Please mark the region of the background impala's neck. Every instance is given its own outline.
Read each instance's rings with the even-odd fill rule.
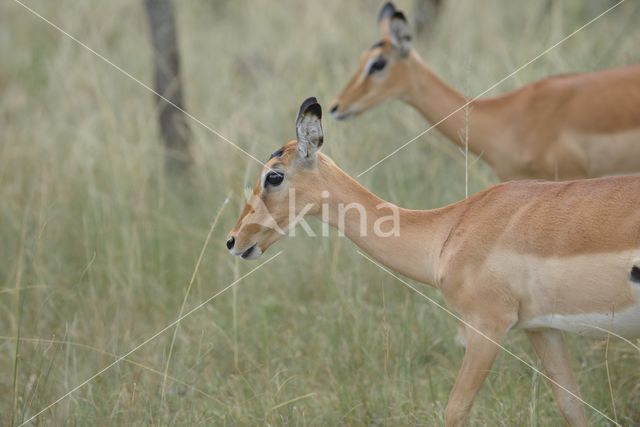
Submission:
[[[437,129],[457,145],[464,146],[464,134],[468,128],[469,151],[477,155],[485,154],[491,149],[489,135],[484,134],[486,129],[491,129],[491,115],[484,111],[482,101],[474,101],[469,106],[462,108],[468,101],[465,97],[450,87],[437,77],[422,61],[416,54],[412,53],[408,59],[409,81],[409,89],[404,97],[407,103],[415,107],[428,122],[434,125],[444,119],[451,114],[453,115],[437,125]],[[457,109],[461,109],[453,114]]]
[[[436,285],[436,266],[444,237],[443,230],[446,225],[442,220],[446,209],[428,210],[411,210],[400,208],[377,197],[332,163],[327,163],[325,159],[318,159],[323,189],[330,193],[320,201],[324,204],[324,213],[318,212],[322,219],[343,233],[366,253],[394,271],[421,282]]]

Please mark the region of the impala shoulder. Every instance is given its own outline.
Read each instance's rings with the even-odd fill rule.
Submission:
[[[472,195],[465,199],[447,207],[449,220],[447,226],[447,230],[440,251],[441,258],[450,257],[461,251],[467,252],[476,250],[477,245],[488,244],[490,240],[484,236],[487,232],[491,235],[490,229],[494,228],[505,219],[504,215],[516,205],[515,198],[510,195],[521,191],[522,184],[517,181],[498,184]],[[503,209],[506,205],[512,205],[511,209]]]
[[[562,74],[548,77],[525,86],[521,90],[522,97],[526,99],[527,105],[531,108],[541,107],[551,113],[557,108],[568,103],[579,90],[577,76],[573,74]]]

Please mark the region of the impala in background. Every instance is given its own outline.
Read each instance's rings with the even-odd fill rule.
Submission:
[[[355,116],[388,99],[399,98],[416,108],[427,121],[433,124],[453,143],[463,145],[460,135],[468,127],[468,147],[471,152],[483,158],[490,165],[501,180],[532,178],[555,180],[584,178],[640,172],[640,65],[598,72],[555,76],[533,83],[501,96],[475,99],[466,107],[467,99],[438,78],[422,60],[411,44],[411,33],[404,15],[389,2],[381,10],[379,17],[382,39],[362,54],[356,73],[338,96],[331,110],[332,117],[341,120]]]

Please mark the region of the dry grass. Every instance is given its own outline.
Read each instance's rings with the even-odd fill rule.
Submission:
[[[0,5],[0,352],[0,424],[20,423],[176,319],[212,220],[230,191],[233,197],[217,223],[185,305],[187,311],[257,265],[239,262],[228,255],[222,242],[242,203],[242,189],[256,178],[258,164],[194,123],[196,163],[190,176],[175,181],[166,179],[150,94],[9,0]],[[300,236],[279,243],[284,254],[182,322],[175,338],[164,401],[161,388],[172,335],[170,330],[35,419],[37,425],[438,425],[463,352],[453,344],[455,322],[357,255],[352,244],[335,236],[324,240]],[[378,38],[374,21],[380,2],[202,1],[177,2],[189,112],[262,159],[294,135],[293,120],[301,99],[315,94],[326,107],[354,69],[357,55]],[[555,1],[546,13],[543,0],[527,2],[452,0],[431,38],[417,38],[418,48],[432,68],[452,84],[477,94],[606,7],[609,2]],[[149,43],[141,3],[121,0],[84,2],[32,0],[27,3],[143,81],[151,82]],[[455,201],[465,195],[465,159],[461,152],[431,133],[360,179],[382,197],[408,207],[432,207]],[[496,94],[552,73],[600,69],[639,61],[638,7],[630,1],[497,88]],[[640,354],[626,343],[569,339],[584,398],[610,415],[615,411],[622,425],[640,424]],[[561,418],[544,381],[519,363],[502,354],[475,405],[471,425],[558,425]],[[346,170],[356,174],[428,126],[408,107],[394,101],[346,124],[325,119],[326,151]],[[496,181],[484,164],[470,160],[469,191],[476,191]],[[505,345],[534,364],[531,350],[519,332],[511,334]],[[607,425],[596,413],[587,413],[593,425]]]

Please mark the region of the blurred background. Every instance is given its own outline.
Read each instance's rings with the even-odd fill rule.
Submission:
[[[190,154],[177,169],[168,167],[153,94],[12,0],[2,0],[0,10],[0,425],[19,425],[63,395],[280,250],[284,253],[251,275],[162,334],[34,419],[30,425],[438,425],[464,351],[454,343],[456,321],[359,256],[352,243],[334,233],[328,238],[296,237],[282,240],[258,262],[243,262],[229,255],[223,243],[244,202],[244,189],[254,184],[261,165],[188,117],[182,125]],[[174,2],[184,106],[190,114],[262,161],[295,135],[294,119],[302,99],[315,95],[326,110],[355,70],[359,54],[381,38],[375,23],[382,1],[189,1]],[[478,94],[615,3],[607,0],[567,1],[443,0],[435,8],[425,0],[397,0],[416,30],[414,46],[439,77],[469,96]],[[23,0],[25,4],[145,84],[154,86],[154,53],[144,1],[120,1]],[[358,179],[379,196],[407,208],[433,208],[465,198],[465,155],[434,130]],[[491,94],[499,94],[552,74],[598,70],[640,61],[640,4],[627,1],[496,88]],[[626,425],[640,424],[640,354],[626,342],[568,338],[584,400]],[[430,126],[410,106],[393,101],[346,123],[324,116],[325,152],[354,176]],[[506,354],[501,354],[475,404],[470,425],[558,426],[562,419],[543,378]],[[480,159],[469,158],[468,184],[472,193],[498,181]],[[530,363],[539,366],[522,333],[511,333],[504,345]],[[592,425],[607,425],[597,413],[586,411]],[[442,302],[431,288],[416,283],[423,292]]]

